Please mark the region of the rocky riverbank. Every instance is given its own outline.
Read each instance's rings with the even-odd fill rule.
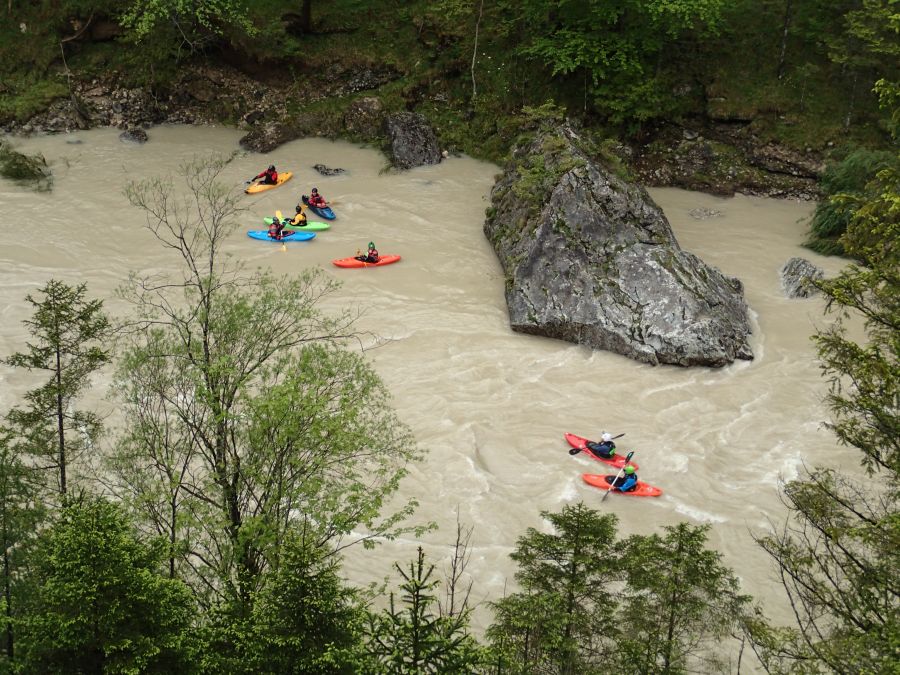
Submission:
[[[72,96],[54,101],[47,109],[24,123],[10,122],[1,129],[9,134],[60,133],[107,125],[124,130],[123,140],[141,142],[153,136],[147,133],[155,124],[232,124],[247,132],[240,145],[249,151],[267,152],[285,142],[304,136],[341,137],[377,145],[389,152],[395,133],[388,117],[415,108],[415,101],[407,101],[404,110],[392,110],[378,89],[402,76],[389,68],[332,68],[322,81],[326,84],[311,91],[294,82],[266,82],[225,63],[203,63],[184,68],[183,73],[161,93],[121,86],[115,77],[85,81],[72,80]],[[617,154],[632,177],[647,186],[673,186],[725,195],[737,192],[765,196],[813,199],[818,197],[817,181],[825,167],[820,155],[814,151],[798,152],[763,142],[752,133],[749,124],[709,121],[691,126],[664,125],[656,129],[640,144],[617,144]],[[440,134],[429,145],[426,162],[431,162],[441,143]],[[415,120],[413,133],[428,139],[420,120]]]

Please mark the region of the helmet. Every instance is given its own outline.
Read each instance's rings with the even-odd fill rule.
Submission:
[[[318,193],[318,191],[316,187],[313,187],[311,191],[313,193]]]
[[[613,439],[611,434],[607,432],[604,432],[601,437],[602,442],[611,442]]]
[[[271,166],[270,164],[268,168],[269,170],[273,170],[275,169],[275,165],[273,164]]]
[[[624,470],[625,474],[629,475],[633,475],[635,473],[635,469],[633,465],[630,464],[626,466]]]
[[[373,242],[369,242],[368,244],[368,248],[370,249],[374,249],[375,247],[374,243]]]

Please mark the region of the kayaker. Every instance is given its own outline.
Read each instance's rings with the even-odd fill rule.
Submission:
[[[637,487],[638,478],[633,465],[629,464],[624,468],[624,474],[617,477],[613,484],[613,487],[623,492],[633,491]]]
[[[272,222],[269,227],[268,236],[276,240],[281,240],[283,236],[284,222],[276,216],[277,217],[273,217]]]
[[[366,256],[358,255],[354,258],[363,262],[372,263],[377,263],[380,257],[378,252],[373,242],[369,242]]]
[[[307,223],[307,216],[302,210],[300,205],[297,205],[296,209],[296,213],[292,220],[291,220],[290,224],[296,226],[305,226]]]
[[[318,208],[323,208],[327,207],[327,203],[325,199],[319,193],[316,187],[313,187],[310,195],[308,201],[310,206]]]
[[[255,176],[252,180],[246,182],[250,183],[256,180],[263,179],[261,183],[275,185],[278,181],[278,174],[274,165],[270,165],[265,171]]]
[[[595,455],[604,459],[610,459],[614,457],[616,453],[615,450],[616,447],[611,434],[605,431],[601,436],[601,442],[597,443],[589,440],[586,444],[587,448]]]

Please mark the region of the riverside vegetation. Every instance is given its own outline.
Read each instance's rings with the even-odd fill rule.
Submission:
[[[577,504],[546,515],[553,532],[523,532],[513,555],[518,590],[493,604],[493,622],[480,640],[469,631],[466,528],[460,526],[448,576],[439,580],[423,554],[399,568],[400,591],[383,604],[375,591],[352,588],[340,578],[340,551],[404,533],[414,538],[430,525],[415,521],[415,504],[396,500],[401,479],[420,453],[391,408],[386,387],[352,348],[353,316],[323,314],[318,304],[334,287],[315,271],[290,280],[290,303],[277,291],[287,282],[244,269],[219,249],[235,225],[236,198],[216,180],[225,160],[203,158],[181,168],[188,201],[175,200],[174,184],[160,178],[130,184],[128,198],[147,213],[150,232],[181,261],[182,272],[167,283],[135,275],[122,290],[132,315],[110,318],[88,289],[52,280],[27,300],[34,308],[25,352],[5,356],[6,365],[35,372],[35,387],[5,416],[0,435],[0,531],[3,541],[4,672],[488,673],[733,672],[749,646],[768,673],[892,673],[900,640],[900,535],[897,505],[900,463],[900,283],[898,249],[900,182],[896,152],[878,155],[897,134],[896,19],[887,2],[714,2],[522,2],[515,13],[503,2],[363,3],[254,3],[248,14],[236,0],[195,6],[175,0],[150,5],[74,2],[9,5],[0,43],[4,73],[0,110],[6,119],[26,120],[55,97],[75,96],[70,76],[92,78],[114,70],[161,95],[183,69],[237,51],[245,64],[262,63],[288,88],[343,49],[341,64],[389,63],[392,78],[374,89],[390,107],[412,106],[429,116],[446,145],[484,157],[499,158],[515,137],[522,104],[553,99],[597,132],[650,138],[666,125],[719,115],[752,130],[757,139],[807,147],[847,163],[834,166],[826,238],[855,261],[840,276],[817,283],[833,313],[863,317],[866,339],[854,342],[839,322],[814,338],[831,391],[832,429],[841,442],[858,450],[864,476],[814,468],[783,488],[787,520],[758,542],[769,553],[797,619],[792,626],[774,626],[705,543],[705,529],[683,524],[655,535],[617,540],[615,519]],[[106,437],[95,413],[75,409],[93,373],[112,360],[127,425]],[[337,133],[339,114],[316,99],[291,110],[327,133]],[[71,41],[59,43],[104,18],[120,29],[116,43]],[[741,80],[738,68],[750,55],[766,65]],[[694,89],[679,88],[679,74],[688,75]],[[392,21],[398,37],[384,40]]]

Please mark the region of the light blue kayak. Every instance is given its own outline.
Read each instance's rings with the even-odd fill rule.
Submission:
[[[280,240],[273,238],[268,235],[268,231],[264,230],[252,230],[247,232],[247,236],[254,239],[276,243],[287,242],[295,242],[311,240],[317,235],[313,232],[297,232],[285,233]]]
[[[317,221],[307,221],[306,225],[296,225],[290,224],[291,220],[287,220],[284,229],[292,231],[322,231],[327,230],[331,227],[329,224]],[[273,218],[267,216],[264,220],[266,225],[271,225]]]

